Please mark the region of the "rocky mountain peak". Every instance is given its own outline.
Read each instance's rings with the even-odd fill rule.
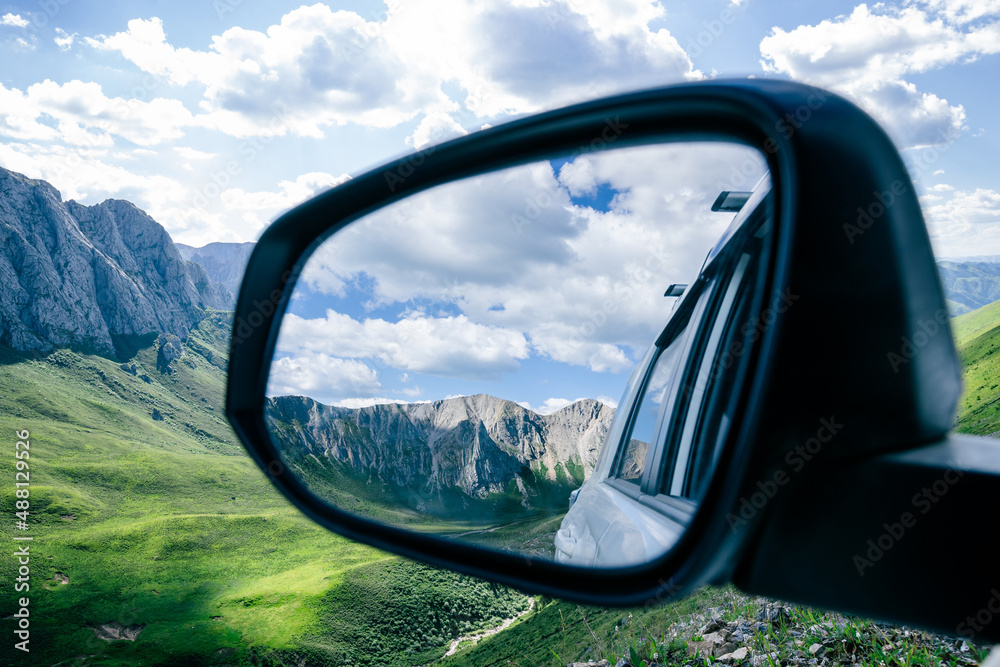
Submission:
[[[527,470],[544,479],[570,484],[578,476],[577,483],[590,473],[614,415],[614,409],[595,400],[579,401],[549,415],[540,415],[513,402],[483,393],[424,403],[379,404],[362,408],[344,408],[325,405],[305,396],[281,396],[268,399],[267,418],[289,460],[331,461],[350,466],[359,474],[374,472],[383,483],[402,488],[423,479],[430,488],[457,488],[473,498],[504,491]]]
[[[0,278],[5,288],[0,298],[0,341],[20,350],[47,350],[60,346],[74,346],[102,353],[115,353],[114,336],[168,333],[185,338],[192,325],[200,320],[206,307],[226,309],[228,290],[208,280],[202,268],[184,261],[164,228],[147,214],[127,201],[110,199],[91,207],[64,200],[51,184],[0,168]]]
[[[179,243],[175,244],[182,257],[187,261],[196,263],[203,268],[207,277],[210,281],[224,285],[232,295],[232,303],[235,303],[235,297],[238,293],[249,257],[255,245],[253,242],[237,243],[214,242],[201,247],[194,247]]]

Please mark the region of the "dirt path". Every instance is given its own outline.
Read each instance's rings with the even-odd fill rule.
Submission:
[[[523,519],[507,524],[503,524],[484,529],[473,530],[458,534],[448,535],[445,537],[452,538],[458,538],[476,534],[490,533],[498,530],[502,528],[508,528],[523,522]]]
[[[452,655],[457,651],[459,644],[463,641],[470,641],[477,642],[482,639],[507,629],[515,620],[528,613],[534,608],[535,602],[534,597],[529,598],[529,605],[527,609],[516,616],[505,620],[502,624],[475,634],[466,636],[462,636],[452,641],[448,650],[443,657],[447,657]]]

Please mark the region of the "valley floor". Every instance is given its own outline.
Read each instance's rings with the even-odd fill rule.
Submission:
[[[597,609],[525,595],[478,580],[428,568],[334,536],[302,517],[279,496],[238,444],[222,415],[228,316],[216,313],[205,319],[184,344],[184,355],[166,368],[157,358],[155,337],[122,341],[124,360],[62,350],[38,357],[0,348],[0,441],[12,445],[0,454],[0,475],[13,481],[15,432],[30,431],[30,514],[31,558],[31,654],[16,653],[9,636],[0,646],[0,665],[326,665],[555,666],[583,660],[660,664],[976,664],[983,656],[980,646],[911,630],[749,598],[729,589],[704,589],[672,605],[630,610]],[[988,317],[978,310],[955,324],[968,370],[959,424],[979,434],[1000,431],[994,352],[1000,332],[1000,311]],[[0,598],[8,625],[21,596],[6,587]],[[0,577],[9,582],[18,575],[14,558],[0,558]],[[504,624],[514,618],[504,630],[475,642],[455,641]],[[14,521],[0,523],[0,539],[13,545]],[[3,482],[3,507],[14,508],[14,486]]]

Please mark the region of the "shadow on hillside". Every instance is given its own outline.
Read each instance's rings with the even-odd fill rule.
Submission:
[[[112,342],[115,348],[115,352],[114,356],[106,355],[99,355],[112,360],[122,362],[130,361],[142,350],[151,347],[156,341],[159,335],[156,331],[147,334],[135,335],[111,334]]]

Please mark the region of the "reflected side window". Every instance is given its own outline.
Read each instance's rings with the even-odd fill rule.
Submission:
[[[751,317],[757,285],[760,281],[759,262],[762,240],[770,225],[759,225],[755,233],[748,235],[741,252],[735,254],[728,270],[714,322],[705,342],[700,365],[691,379],[686,415],[674,456],[666,461],[661,492],[670,496],[696,500],[700,498],[717,462],[728,431],[736,397],[730,389],[741,384],[737,375],[741,367],[742,356],[759,334],[760,320]]]
[[[766,326],[766,321],[753,316],[756,288],[759,281],[756,261],[751,260],[744,275],[740,281],[740,293],[728,319],[721,342],[711,362],[711,370],[706,374],[704,407],[694,439],[698,444],[693,455],[684,490],[685,495],[692,498],[701,496],[721,453],[738,397],[727,389],[742,384],[743,357],[748,349]]]
[[[667,493],[672,496],[678,496],[696,499],[691,493],[692,488],[691,461],[698,448],[693,446],[696,441],[695,430],[702,421],[702,410],[705,391],[713,377],[714,363],[725,331],[742,285],[750,259],[750,255],[743,254],[729,280],[703,351],[703,360],[687,389],[689,396],[687,412],[672,469],[668,473]]]
[[[618,478],[639,485],[645,469],[650,447],[655,440],[659,416],[680,356],[681,344],[674,344],[660,351],[648,379],[634,416],[630,434],[620,464]],[[677,338],[683,340],[683,331]]]
[[[699,322],[712,291],[711,283],[700,294],[695,305],[683,320],[668,322],[668,330],[674,333],[659,351],[649,373],[642,393],[637,400],[628,437],[623,440],[625,444],[621,452],[615,478],[640,486],[649,461],[655,453],[655,446],[664,440],[663,429],[664,415],[672,413],[677,384],[683,371],[684,361],[689,355],[691,321]]]

